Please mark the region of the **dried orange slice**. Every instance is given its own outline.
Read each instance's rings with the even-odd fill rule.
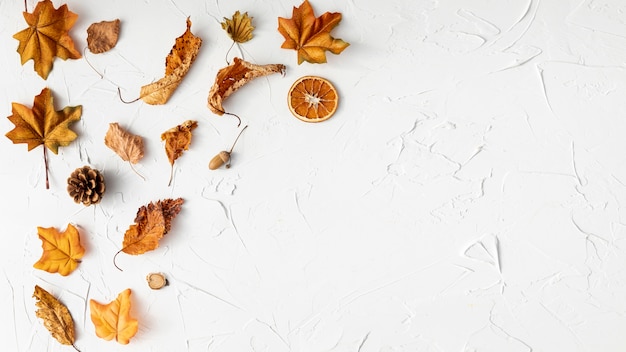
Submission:
[[[319,122],[327,120],[333,115],[337,108],[338,102],[338,95],[334,86],[327,80],[321,77],[313,76],[304,76],[295,81],[288,93],[288,106],[293,115],[299,119],[306,122]]]

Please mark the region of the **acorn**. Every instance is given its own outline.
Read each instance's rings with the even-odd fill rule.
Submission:
[[[230,150],[231,151],[222,151],[213,157],[209,163],[209,170],[215,170],[219,168],[226,163],[225,167],[230,169],[230,164],[231,154],[239,138],[243,132],[248,126],[246,125],[240,132],[234,142]]]

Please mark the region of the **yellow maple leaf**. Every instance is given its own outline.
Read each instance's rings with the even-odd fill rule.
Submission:
[[[96,329],[96,335],[105,340],[109,341],[115,338],[118,343],[125,345],[129,343],[131,338],[135,335],[138,329],[138,321],[130,316],[131,302],[130,298],[131,294],[131,289],[126,289],[119,294],[115,300],[107,304],[103,304],[91,299],[89,302],[91,319]]]
[[[48,75],[52,69],[54,57],[58,57],[64,60],[69,59],[77,59],[82,57],[80,53],[75,49],[73,41],[68,33],[71,28],[77,19],[78,15],[68,10],[67,5],[63,5],[56,10],[50,0],[44,0],[37,3],[33,13],[24,12],[23,15],[29,27],[12,36],[20,42],[17,51],[20,55],[22,65],[32,59],[34,62],[34,69],[43,79],[47,79]]]
[[[293,7],[292,19],[278,18],[279,25],[278,29],[285,39],[281,47],[285,49],[293,49],[297,51],[298,55],[298,65],[305,61],[312,63],[326,63],[326,58],[325,52],[329,51],[336,55],[340,53],[350,44],[342,40],[333,38],[330,34],[331,30],[338,25],[342,18],[341,13],[333,13],[327,12],[318,17],[315,16],[313,9],[308,0],[304,0],[300,7]]]
[[[42,241],[43,252],[41,258],[34,264],[34,268],[53,273],[57,272],[63,276],[67,276],[76,269],[85,252],[85,250],[80,243],[80,238],[78,230],[72,225],[68,224],[67,228],[64,232],[60,232],[54,227],[47,228],[37,227],[39,237]]]
[[[241,14],[240,11],[236,11],[230,19],[224,17],[224,22],[220,23],[222,27],[233,40],[234,42],[241,43],[247,42],[253,38],[253,34],[252,33],[255,28],[252,24],[253,17],[248,16],[248,13]]]

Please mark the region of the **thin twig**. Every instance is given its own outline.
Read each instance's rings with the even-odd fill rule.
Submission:
[[[238,119],[238,123],[237,127],[240,127],[241,123],[241,118],[237,115],[233,113],[225,112],[224,113],[224,114],[233,116],[237,118]]]
[[[46,189],[49,189],[49,171],[47,153],[47,148],[44,144],[43,148],[44,158],[45,171],[46,179]]]
[[[141,99],[141,97],[137,98],[134,100],[130,101],[126,101],[122,98],[121,94],[121,90],[120,87],[117,87],[118,95],[119,98],[122,102],[126,104],[130,104],[135,102]]]

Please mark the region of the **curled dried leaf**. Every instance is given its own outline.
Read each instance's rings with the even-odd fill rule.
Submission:
[[[67,307],[63,304],[55,297],[44,289],[37,285],[36,284],[33,297],[37,299],[36,306],[37,307],[36,314],[37,317],[43,320],[44,325],[55,339],[60,343],[64,345],[70,345],[77,349],[74,345],[75,341],[75,331],[72,317]]]
[[[224,22],[221,23],[222,28],[226,31],[229,36],[234,42],[241,43],[247,42],[253,38],[252,32],[254,31],[255,27],[252,26],[252,21],[253,17],[249,17],[247,12],[241,15],[240,11],[236,11],[233,15],[231,19],[224,18]]]
[[[215,81],[209,92],[208,101],[208,106],[211,111],[218,115],[222,115],[226,112],[222,105],[225,99],[241,87],[253,79],[259,77],[269,75],[275,73],[279,73],[284,74],[286,69],[284,65],[280,64],[273,64],[259,65],[251,63],[236,57],[233,63],[219,70],[216,76]]]
[[[156,82],[146,85],[141,88],[140,95],[141,99],[148,104],[155,105],[161,105],[166,103],[179,85],[189,70],[196,58],[202,43],[202,39],[193,35],[190,30],[192,22],[187,17],[187,29],[181,36],[177,38],[174,45],[166,59],[166,65],[165,76]]]
[[[191,142],[192,134],[192,130],[197,127],[197,122],[192,120],[187,120],[182,124],[174,127],[168,130],[161,135],[161,140],[165,141],[165,148],[168,159],[171,165],[170,179],[168,185],[171,184],[172,179],[174,162],[180,157],[185,150],[188,150]]]
[[[91,24],[87,30],[87,38],[88,48],[92,53],[97,54],[106,52],[113,48],[117,43],[119,35],[120,26],[120,22],[119,18],[112,21],[103,21]]]

